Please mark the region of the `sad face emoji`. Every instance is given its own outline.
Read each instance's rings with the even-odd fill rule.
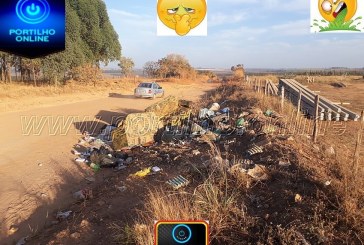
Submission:
[[[189,33],[190,30],[198,26],[204,19],[207,11],[206,0],[158,0],[157,6],[157,10],[159,18],[163,23],[163,24],[172,29],[175,30],[178,35],[183,36]]]
[[[335,21],[338,16],[346,13],[344,20],[344,21],[348,21],[355,15],[357,8],[357,1],[355,0],[319,0],[319,11],[323,18],[330,22],[331,22]]]

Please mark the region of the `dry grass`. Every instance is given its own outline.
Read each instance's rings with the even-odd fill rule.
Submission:
[[[20,83],[16,83],[8,84],[0,83],[0,99],[19,99],[25,97],[49,97],[56,96],[64,94],[89,93],[95,93],[108,91],[112,89],[124,89],[128,88],[133,87],[134,83],[134,79],[109,79],[105,80],[102,80],[97,83],[96,87],[91,84],[80,84],[74,81],[70,81],[65,84],[67,85],[59,86],[52,86],[48,85],[38,86],[29,85]]]
[[[307,133],[302,135],[293,132],[294,142],[290,146],[276,145],[281,155],[286,155],[287,147],[293,152],[298,159],[293,172],[284,172],[279,168],[271,171],[271,175],[286,176],[288,180],[272,178],[269,183],[251,186],[251,179],[238,173],[229,171],[220,151],[217,146],[209,142],[211,163],[209,167],[209,174],[202,179],[206,179],[192,191],[187,192],[169,192],[162,189],[152,190],[145,204],[145,208],[133,225],[134,243],[140,244],[153,244],[153,220],[167,219],[182,220],[209,220],[211,229],[210,234],[212,244],[353,244],[364,244],[364,173],[363,160],[357,174],[353,176],[352,159],[355,136],[357,132],[358,125],[351,122],[348,135],[339,137],[335,132],[329,130],[325,136],[321,136],[317,147],[321,150],[313,151],[314,146],[307,137]],[[201,100],[201,107],[216,101],[230,100],[228,106],[234,113],[238,113],[240,108],[258,107],[264,110],[269,109],[279,112],[286,119],[296,115],[296,110],[292,104],[286,103],[283,112],[280,107],[280,98],[267,96],[254,92],[248,85],[230,84],[219,88]],[[286,212],[294,216],[292,221],[281,220],[281,226],[268,222],[266,218],[255,216],[251,205],[247,199],[248,193],[255,195],[263,195],[270,184],[277,184],[276,180],[282,182],[275,195],[291,195],[297,193],[297,188],[304,188],[300,191],[305,192],[302,205],[285,203],[287,206],[284,212],[279,214],[278,219],[282,216],[286,217]],[[334,145],[335,155],[328,155],[325,151],[328,145]],[[268,217],[274,214],[275,210],[268,208]],[[327,180],[331,181],[328,186],[323,185]]]

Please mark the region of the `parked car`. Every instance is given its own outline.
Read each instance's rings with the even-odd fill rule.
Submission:
[[[138,86],[134,91],[134,96],[137,97],[151,98],[154,99],[157,97],[163,97],[164,95],[164,89],[156,83],[154,82],[143,82],[138,85]]]

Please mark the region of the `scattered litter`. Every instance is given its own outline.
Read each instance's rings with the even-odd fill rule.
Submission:
[[[219,111],[220,107],[221,106],[217,103],[213,103],[209,110],[212,111],[216,111],[214,112]]]
[[[215,112],[206,108],[202,109],[201,109],[199,113],[199,117],[200,119],[209,118],[215,115]]]
[[[269,117],[272,116],[274,112],[272,110],[268,109],[264,112],[264,115]]]
[[[73,154],[78,156],[82,154],[78,151],[74,149],[73,151],[72,149],[72,152]]]
[[[151,167],[147,168],[146,168],[137,172],[132,175],[132,176],[136,177],[140,177],[142,178],[148,175],[151,171]]]
[[[194,150],[192,151],[193,155],[195,155],[196,156],[201,154],[201,152],[197,149],[198,150]]]
[[[116,186],[117,189],[121,192],[123,192],[127,190],[127,187],[125,186]]]
[[[12,225],[11,226],[9,230],[9,234],[11,235],[18,231],[18,228]]]
[[[280,160],[278,164],[280,166],[284,167],[288,167],[292,164],[288,161],[282,161]]]
[[[18,245],[25,245],[27,240],[28,240],[28,236],[22,238],[15,244]]]
[[[254,144],[253,144],[251,148],[249,148],[246,152],[248,156],[251,156],[256,154],[263,153],[263,151],[262,147],[258,146]]]
[[[125,164],[128,165],[132,163],[133,159],[132,157],[128,157],[125,161]]]
[[[238,127],[242,127],[245,126],[245,119],[242,117],[238,119],[236,123],[237,128]]]
[[[63,212],[57,212],[56,217],[57,219],[62,220],[66,219],[71,215],[72,211],[67,211]]]
[[[325,186],[327,186],[331,185],[331,181],[326,181],[325,184]]]
[[[122,165],[124,164],[119,164],[118,166],[114,168],[115,173],[117,171],[119,171],[124,169],[128,166]]]
[[[295,197],[295,202],[298,203],[302,202],[302,196],[300,194],[296,194]]]
[[[156,166],[152,168],[152,171],[156,173],[156,172],[160,172],[161,170],[162,169],[157,166]]]
[[[87,160],[83,158],[76,158],[75,161],[79,163],[87,163]]]
[[[226,107],[227,108],[223,108],[221,111],[222,113],[227,114],[230,112],[230,108]]]
[[[91,163],[90,166],[95,172],[99,171],[101,169],[100,166],[100,165],[93,163]]]
[[[246,173],[251,177],[254,179],[259,180],[267,180],[268,178],[267,170],[265,166],[257,164],[252,168],[248,169]]]
[[[42,163],[38,163],[38,166],[41,167],[44,165]]]
[[[85,179],[89,182],[94,182],[97,180],[95,178],[90,176],[91,177],[86,177]]]
[[[77,200],[85,200],[93,197],[92,190],[88,188],[85,188],[85,189],[78,191],[73,194],[73,197]]]
[[[191,182],[183,177],[183,176],[180,175],[166,182],[169,185],[174,189],[176,190],[182,187],[186,186]]]

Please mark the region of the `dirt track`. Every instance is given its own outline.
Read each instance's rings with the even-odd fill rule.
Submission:
[[[142,111],[148,106],[155,102],[148,99],[136,99],[130,94],[115,94],[111,97],[98,98],[87,101],[35,109],[19,112],[0,114],[0,146],[0,173],[1,177],[0,194],[0,240],[8,244],[41,228],[47,215],[53,215],[55,210],[60,210],[72,201],[72,191],[77,191],[81,183],[85,182],[84,177],[91,174],[89,169],[80,167],[73,159],[75,158],[71,151],[74,145],[80,137],[80,133],[88,121],[95,122],[95,117],[99,118],[96,122],[96,130],[106,123],[110,123],[112,118],[122,116],[132,112]],[[207,91],[216,86],[207,84],[191,85],[181,85],[163,84],[167,95],[171,94],[191,100],[197,99]],[[30,130],[31,120],[37,119],[39,128]],[[66,125],[62,130],[53,129],[48,126],[53,124]]]

